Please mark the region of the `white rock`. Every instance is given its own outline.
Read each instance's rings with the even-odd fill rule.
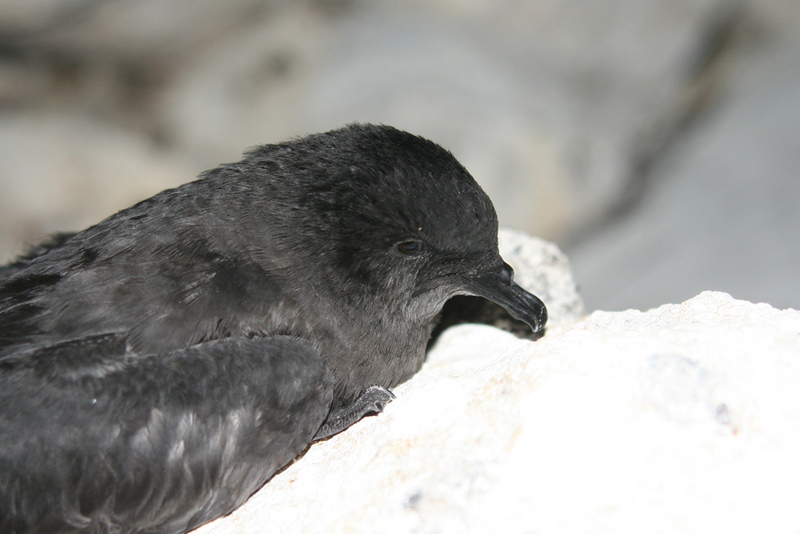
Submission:
[[[666,305],[650,311],[596,312],[567,328],[558,328],[536,342],[524,341],[489,326],[471,325],[452,328],[442,335],[419,375],[395,389],[398,398],[379,416],[367,418],[345,432],[314,446],[233,514],[198,530],[204,534],[271,532],[615,532],[796,532],[800,527],[796,510],[800,487],[800,313],[732,299],[728,294],[707,292],[678,305]]]

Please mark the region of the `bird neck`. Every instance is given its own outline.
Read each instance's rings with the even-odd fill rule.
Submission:
[[[338,313],[327,315],[333,319],[324,329],[324,342],[320,349],[334,377],[334,388],[335,404],[343,405],[353,400],[368,387],[375,385],[391,388],[408,379],[420,369],[425,357],[425,350],[434,324],[433,320],[423,324],[411,322],[390,310],[371,310],[366,314],[363,308],[340,309]],[[318,339],[322,331],[318,330],[314,337]]]

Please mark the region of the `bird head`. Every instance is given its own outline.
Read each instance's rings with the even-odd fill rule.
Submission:
[[[246,174],[260,176],[271,220],[281,220],[283,229],[270,237],[285,254],[296,254],[292,264],[301,264],[310,283],[324,280],[326,289],[318,293],[322,299],[327,293],[356,307],[370,300],[380,300],[385,310],[415,324],[431,323],[449,298],[459,294],[483,297],[505,308],[510,314],[529,325],[534,332],[542,330],[547,319],[545,304],[514,282],[512,268],[499,256],[497,239],[498,223],[494,207],[486,194],[452,154],[435,143],[391,127],[355,124],[340,129],[250,151],[245,161],[251,166]]]

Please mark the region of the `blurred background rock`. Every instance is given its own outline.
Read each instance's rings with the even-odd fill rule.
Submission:
[[[333,128],[352,121],[384,122],[428,137],[451,149],[493,198],[502,223],[558,242],[571,258],[588,308],[619,309],[682,301],[706,289],[726,291],[738,298],[800,308],[800,7],[798,0],[330,0],[0,0],[0,259],[7,260],[52,231],[80,229],[162,189],[184,183],[211,166],[237,159],[246,147]]]

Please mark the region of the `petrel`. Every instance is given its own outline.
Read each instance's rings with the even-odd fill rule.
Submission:
[[[252,149],[240,161],[205,172],[196,181],[160,193],[76,234],[59,236],[0,270],[0,533],[183,533],[232,511],[311,444],[343,430],[366,415],[379,412],[394,397],[390,389],[420,370],[428,341],[444,303],[455,295],[481,296],[501,306],[536,332],[542,330],[547,319],[545,304],[513,282],[513,271],[498,254],[496,214],[489,198],[450,153],[433,142],[387,126],[355,124],[337,130]]]

